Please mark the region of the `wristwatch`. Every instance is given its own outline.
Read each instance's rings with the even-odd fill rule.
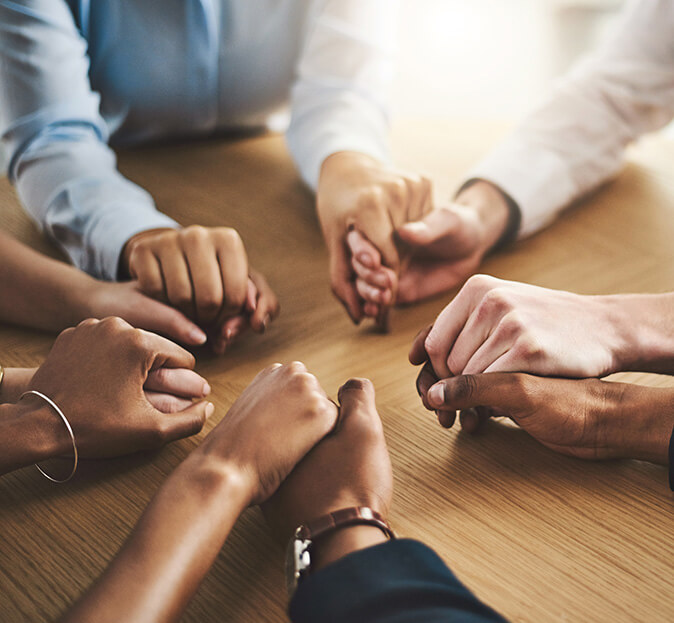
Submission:
[[[395,539],[396,535],[388,523],[380,513],[368,507],[351,507],[335,511],[299,526],[296,530],[293,537],[289,542],[286,554],[286,582],[289,598],[293,595],[300,581],[311,572],[312,560],[312,546],[317,539],[345,527],[357,525],[369,525],[379,528],[390,539]]]

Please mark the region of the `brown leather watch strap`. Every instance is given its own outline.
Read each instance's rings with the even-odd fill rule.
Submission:
[[[351,507],[335,511],[308,522],[302,525],[297,532],[296,537],[303,539],[314,540],[338,529],[345,527],[357,525],[368,525],[376,527],[383,531],[386,536],[390,539],[395,539],[396,537],[394,532],[388,523],[380,513],[368,507]]]

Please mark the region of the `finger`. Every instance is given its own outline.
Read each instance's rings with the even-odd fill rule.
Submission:
[[[514,372],[519,370],[512,367],[508,367],[506,361],[502,360],[502,356],[510,350],[512,346],[512,339],[505,339],[505,337],[497,328],[473,354],[463,368],[462,374],[479,374],[487,371],[494,372],[498,371],[507,372]],[[492,367],[500,358],[501,360],[498,365]]]
[[[246,301],[245,306],[245,310],[249,313],[254,313],[256,309],[257,305],[258,292],[256,287],[249,274]]]
[[[139,329],[138,332],[142,334],[142,338],[139,343],[139,345],[151,362],[148,372],[154,370],[164,367],[169,368],[182,368],[193,369],[195,364],[195,358],[191,353],[169,340],[153,333]]]
[[[201,329],[178,310],[146,296],[138,291],[138,305],[134,304],[130,310],[125,313],[126,318],[133,326],[165,335],[185,344],[192,345],[200,345],[206,342],[207,336]]]
[[[396,302],[400,304],[413,303],[449,290],[461,284],[474,270],[473,266],[462,263],[448,265],[447,261],[439,260],[434,262],[413,258],[405,271],[401,274],[399,286],[397,290]]]
[[[407,244],[413,246],[428,246],[441,239],[456,234],[461,222],[451,207],[444,206],[433,210],[428,213],[420,220],[405,223],[396,230],[397,235]]]
[[[456,418],[456,410],[440,410],[436,412],[439,422],[444,428],[448,429],[452,428],[455,422]]]
[[[354,257],[352,260],[352,267],[357,276],[355,277],[362,279],[369,284],[375,287],[383,289],[390,289],[392,284],[389,274],[393,272],[385,267],[374,270],[367,267],[360,262]]]
[[[365,302],[363,308],[363,312],[365,316],[372,318],[378,318],[380,314],[380,307],[377,303]]]
[[[471,313],[463,327],[456,338],[447,355],[447,360],[446,364],[454,376],[465,374],[464,368],[473,355],[483,346],[489,337],[492,327],[491,323],[485,322],[479,308]],[[482,351],[484,356],[489,351]]]
[[[193,299],[193,289],[190,275],[187,263],[181,249],[177,247],[171,246],[160,251],[158,256],[164,278],[164,282],[167,300],[190,318],[195,318],[195,307]]]
[[[416,388],[419,395],[425,408],[429,410],[433,410],[436,409],[428,403],[427,397],[427,393],[430,387],[431,387],[437,383],[439,379],[435,375],[429,362],[427,362],[420,371],[416,381]]]
[[[464,431],[471,434],[477,434],[489,417],[489,410],[482,407],[477,407],[475,408],[465,409],[460,411],[459,417],[462,429]]]
[[[389,289],[384,290],[373,286],[361,279],[357,277],[355,284],[358,293],[364,301],[381,305],[386,305],[390,304],[392,295]]]
[[[410,362],[414,365],[420,365],[428,360],[428,355],[425,349],[425,341],[433,326],[433,324],[429,324],[427,327],[418,332],[413,341],[413,343],[408,356]]]
[[[138,281],[139,288],[150,297],[160,301],[167,301],[166,294],[162,272],[159,260],[155,255],[152,249],[141,246],[136,246],[131,254],[129,264],[129,273],[132,278]]]
[[[379,425],[381,425],[375,402],[375,392],[374,387],[369,379],[361,378],[352,378],[340,387],[338,394],[338,400],[340,404],[339,411],[339,428],[342,429],[349,426],[349,422],[354,423],[354,417],[366,418],[374,423],[375,419]]]
[[[426,395],[429,405],[435,409],[450,409],[459,410],[477,407],[494,407],[510,414],[521,408],[525,399],[535,390],[535,385],[542,380],[530,375],[515,373],[494,373],[492,374],[464,375],[440,380],[429,389]]]
[[[257,302],[254,312],[250,319],[250,324],[253,329],[261,333],[264,332],[271,322],[278,316],[280,309],[278,299],[264,277],[255,271],[251,271],[251,279],[256,289]]]
[[[183,243],[183,247],[192,281],[196,316],[197,321],[203,325],[208,325],[214,322],[220,312],[223,304],[224,294],[223,285],[217,253],[210,236],[205,228],[195,227],[185,231]]]
[[[354,324],[359,324],[363,316],[360,299],[355,288],[352,278],[352,272],[344,241],[339,240],[333,243],[330,255],[330,276],[332,292],[335,296],[343,305]]]
[[[233,234],[228,234],[225,240],[218,246],[217,250],[222,282],[224,291],[224,303],[218,320],[218,324],[222,323],[225,318],[237,314],[243,310],[247,298],[249,274],[248,261],[246,253],[240,238],[232,229]]]
[[[408,185],[408,195],[410,198],[410,203],[407,215],[407,221],[416,221],[424,217],[427,213],[431,211],[433,203],[432,198],[432,185],[431,180],[422,175],[418,181],[411,178],[405,178]]]
[[[194,435],[201,431],[206,421],[214,412],[215,408],[212,402],[202,401],[193,404],[182,411],[170,415],[164,416],[164,427],[165,439],[166,443]]]
[[[170,368],[159,368],[150,372],[144,385],[144,389],[150,391],[166,393],[185,398],[201,398],[207,396],[210,392],[210,386],[205,379],[192,370],[188,369]]]
[[[145,390],[145,395],[149,403],[157,410],[164,414],[175,413],[190,407],[192,405],[192,401],[185,398],[181,398],[171,394],[154,392]]]
[[[465,325],[481,297],[483,288],[470,286],[470,282],[475,283],[475,279],[471,279],[460,291],[438,316],[426,339],[425,347],[437,375],[441,378],[452,376],[447,361],[449,355],[459,334]]]
[[[346,241],[353,258],[369,269],[378,270],[381,266],[381,256],[378,250],[368,239],[364,237],[362,233],[356,229],[351,229],[347,234]]]

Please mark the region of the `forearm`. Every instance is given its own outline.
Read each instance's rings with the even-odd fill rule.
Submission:
[[[601,301],[606,317],[606,329],[614,346],[615,371],[638,371],[674,374],[674,333],[671,328],[674,324],[674,293],[658,294],[617,295],[594,298]]]
[[[88,303],[89,293],[95,283],[93,279],[75,268],[53,259],[46,257],[4,234],[0,234],[0,321],[46,330],[57,331],[76,324],[88,316]]]
[[[215,559],[239,515],[248,506],[247,492],[236,474],[223,468],[220,464],[203,458],[197,451],[175,470],[156,495],[122,549],[98,581],[63,618],[64,622],[84,621],[115,622],[120,621],[149,623],[155,621],[177,621]]]
[[[29,383],[37,368],[4,368],[4,376],[0,385],[0,405],[8,403],[16,403],[21,395],[27,390]]]

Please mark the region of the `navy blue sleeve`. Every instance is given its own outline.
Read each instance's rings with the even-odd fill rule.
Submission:
[[[434,623],[443,622],[478,623],[505,622],[503,618],[476,598],[466,587],[462,585],[441,559],[428,547],[417,541],[402,539],[392,541],[350,554],[310,576],[300,584],[290,604],[289,612],[292,623]]]

